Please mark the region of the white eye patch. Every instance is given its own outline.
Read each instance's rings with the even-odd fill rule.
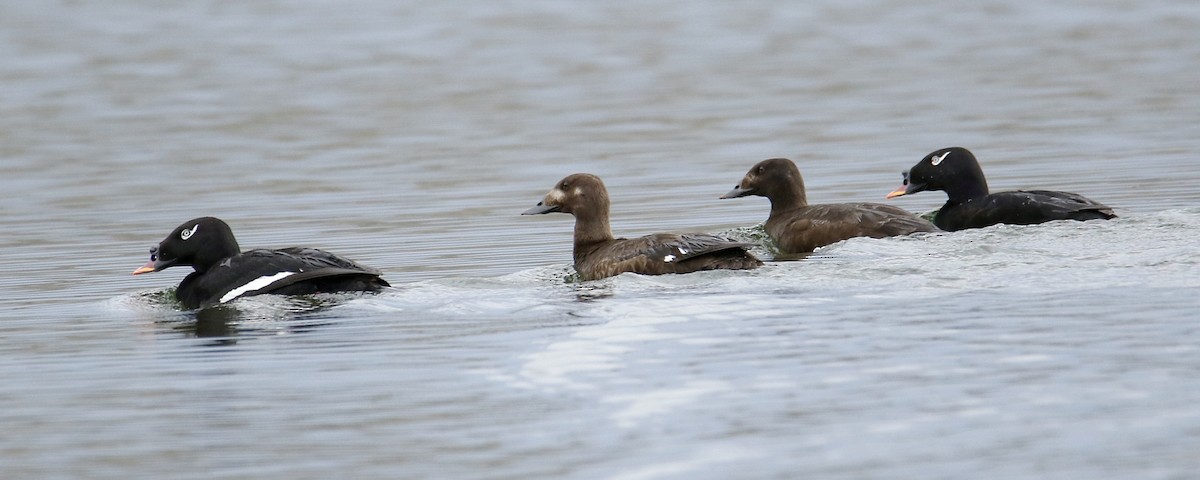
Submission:
[[[940,164],[951,152],[946,150],[942,155],[938,156],[936,155],[932,157],[931,161],[932,165],[936,166]]]
[[[190,229],[186,229],[181,231],[180,235],[181,239],[186,241],[193,236],[198,229],[199,225],[197,224]]]

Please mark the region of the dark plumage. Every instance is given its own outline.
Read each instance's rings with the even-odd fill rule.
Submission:
[[[569,213],[575,216],[574,245],[573,254],[575,268],[583,280],[593,280],[630,272],[649,275],[691,272],[718,269],[753,269],[763,264],[746,250],[754,244],[733,241],[717,236],[705,234],[654,234],[632,239],[614,238],[609,223],[609,196],[603,183],[598,177],[588,174],[575,174],[562,179],[535,207],[525,211],[523,215],[543,214],[554,212]]]
[[[1024,225],[1041,223],[1054,220],[1078,220],[1109,219],[1117,217],[1111,208],[1074,193],[1044,190],[1014,191],[990,193],[982,170],[974,155],[966,148],[952,147],[937,150],[927,155],[909,170],[903,172],[904,184],[886,196],[891,198],[928,190],[941,190],[947,192],[948,200],[935,215],[934,222],[938,227],[948,231],[984,227],[1001,223]]]
[[[193,309],[226,302],[240,297],[267,293],[289,295],[353,291],[378,291],[390,285],[379,276],[380,272],[319,249],[297,247],[274,250],[259,249],[241,252],[229,226],[217,218],[203,217],[186,222],[178,227],[157,246],[152,248],[150,262],[134,271],[134,275],[158,271],[175,266],[191,266],[195,270],[181,282],[176,291],[176,297],[186,308]]]
[[[900,208],[876,203],[847,203],[808,205],[802,177],[796,165],[789,159],[775,158],[762,161],[752,167],[739,184],[720,198],[734,198],[753,195],[767,197],[771,204],[771,211],[764,228],[783,254],[794,254],[810,252],[820,247],[855,237],[881,238],[937,230],[930,222]]]

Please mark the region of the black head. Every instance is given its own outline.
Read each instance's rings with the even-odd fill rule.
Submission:
[[[555,212],[568,213],[581,217],[607,218],[609,207],[609,199],[607,191],[601,179],[594,175],[583,173],[577,173],[566,177],[558,182],[556,186],[547,193],[543,200],[534,207],[522,213],[524,215],[542,214]]]
[[[953,202],[987,195],[988,191],[986,180],[976,159],[970,151],[961,147],[950,147],[937,150],[927,155],[909,170],[903,172],[904,181],[902,186],[887,195],[888,199],[923,191],[945,191]]]
[[[184,223],[175,229],[155,247],[150,249],[150,262],[134,271],[134,275],[158,271],[174,266],[192,266],[197,272],[204,272],[224,259],[239,254],[240,250],[229,226],[221,220],[213,217],[201,217]]]
[[[794,162],[785,158],[774,158],[762,161],[753,166],[740,182],[730,191],[720,197],[721,199],[749,196],[764,196],[769,198],[773,201],[791,198],[803,204],[806,200],[805,189],[801,174]]]

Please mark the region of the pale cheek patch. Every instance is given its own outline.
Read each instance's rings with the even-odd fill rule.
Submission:
[[[583,195],[583,191],[581,187],[576,187],[573,192],[575,196],[581,196]]]
[[[557,188],[550,191],[547,195],[548,203],[552,203],[556,204],[560,203],[564,200],[566,196],[564,192],[560,189]]]
[[[228,292],[219,299],[219,303],[224,303],[234,299],[248,292],[254,291],[265,287],[280,279],[296,274],[298,272],[287,272],[285,271],[272,275],[260,277]]]

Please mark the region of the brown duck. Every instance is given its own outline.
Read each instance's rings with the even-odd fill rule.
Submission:
[[[790,159],[776,158],[762,161],[752,167],[738,185],[720,198],[734,198],[754,195],[767,197],[772,206],[764,228],[783,254],[796,254],[810,252],[817,248],[855,237],[868,237],[879,238],[939,230],[933,224],[911,213],[897,207],[875,203],[844,203],[811,205],[807,202],[804,184],[799,170]]]
[[[580,173],[566,177],[547,193],[543,201],[522,214],[529,215],[557,212],[572,214],[575,218],[574,243],[574,266],[582,280],[594,280],[629,272],[648,275],[682,273],[718,269],[754,269],[763,263],[746,250],[754,244],[739,242],[709,234],[679,234],[659,233],[631,239],[614,238],[609,223],[609,197],[603,182],[595,175]]]

